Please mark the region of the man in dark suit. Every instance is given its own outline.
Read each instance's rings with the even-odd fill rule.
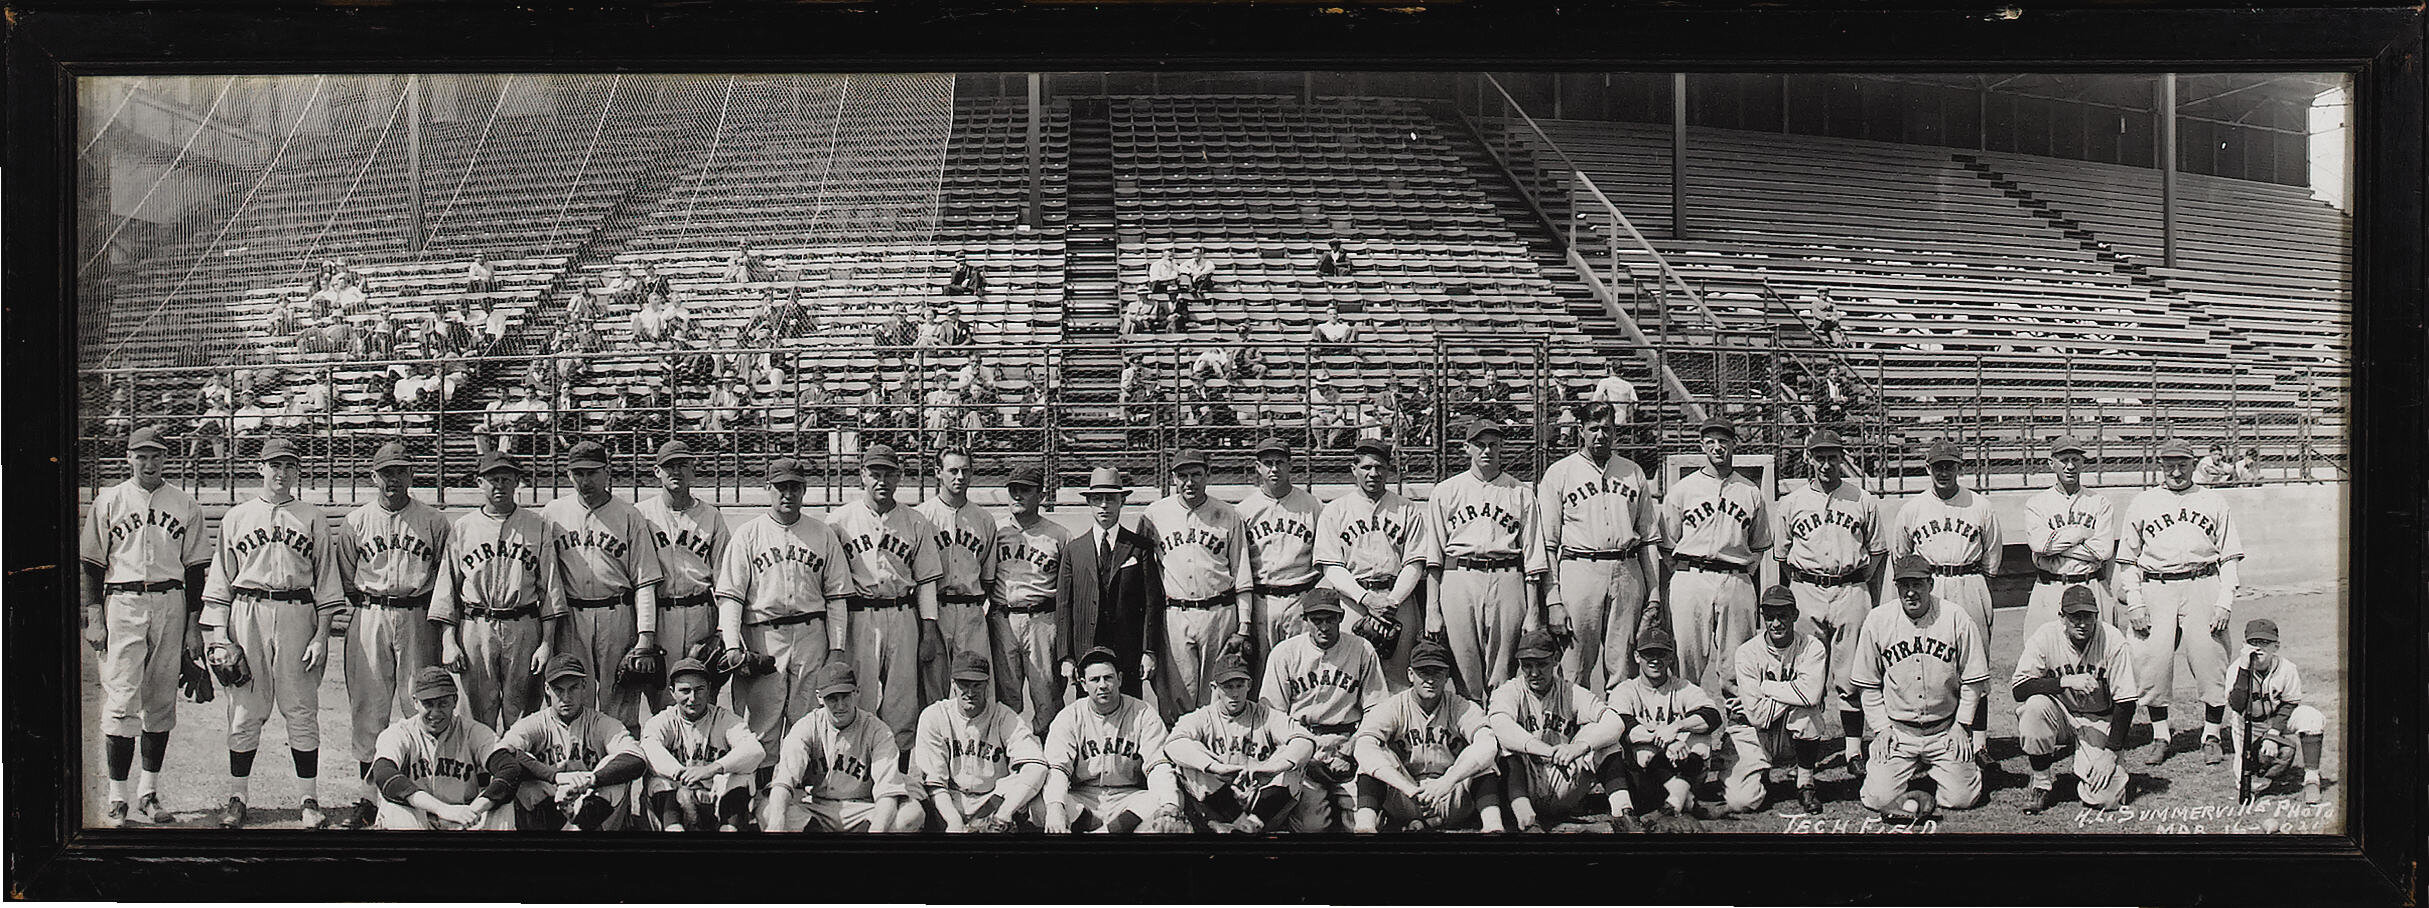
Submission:
[[[1120,657],[1119,666],[1138,668],[1122,672],[1124,693],[1140,697],[1144,682],[1154,678],[1154,641],[1162,639],[1163,588],[1154,552],[1146,540],[1121,526],[1120,517],[1129,493],[1121,473],[1113,467],[1095,468],[1085,495],[1094,517],[1094,526],[1065,542],[1058,572],[1056,611],[1065,623],[1061,630],[1065,681],[1077,683],[1071,673],[1076,655],[1099,645],[1111,649]]]

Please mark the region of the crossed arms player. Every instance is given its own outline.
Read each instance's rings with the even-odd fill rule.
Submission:
[[[759,738],[737,714],[717,704],[718,678],[705,663],[689,657],[677,660],[668,671],[673,702],[645,722],[639,742],[649,770],[646,786],[649,808],[658,828],[667,831],[732,831],[750,823],[754,777],[763,761],[764,750]]]
[[[1487,718],[1501,752],[1500,776],[1513,822],[1519,831],[1538,831],[1585,812],[1598,779],[1609,792],[1625,789],[1625,754],[1612,747],[1623,728],[1603,720],[1609,713],[1603,701],[1562,673],[1560,644],[1550,632],[1539,630],[1521,637],[1516,653],[1521,674],[1492,692]]]
[[[800,719],[787,734],[762,812],[765,830],[840,833],[918,831],[924,819],[901,772],[895,733],[878,716],[856,705],[857,683],[855,670],[846,662],[828,662],[811,679],[824,708]]]
[[[1500,785],[1487,777],[1497,773],[1498,741],[1479,706],[1451,690],[1452,656],[1448,648],[1431,639],[1420,642],[1410,658],[1411,686],[1367,713],[1356,738],[1358,805],[1352,830],[1362,834],[1376,833],[1387,818],[1413,830],[1457,825],[1475,817],[1485,832],[1502,832]]]
[[[380,829],[510,829],[514,812],[495,809],[511,801],[516,785],[498,775],[523,759],[520,755],[500,747],[497,735],[486,726],[458,714],[458,689],[445,667],[423,666],[407,682],[418,713],[397,719],[377,735],[367,776],[379,796],[374,823]]]
[[[1799,615],[1797,596],[1786,587],[1773,586],[1757,600],[1762,632],[1739,646],[1733,658],[1733,678],[1721,688],[1735,757],[1724,792],[1729,810],[1741,812],[1760,810],[1767,799],[1767,777],[1771,769],[1787,762],[1794,767],[1797,801],[1784,815],[1809,816],[1821,813],[1814,775],[1823,746],[1822,715],[1828,665],[1822,642],[1795,630]]]
[[[1112,833],[1187,831],[1181,816],[1174,768],[1160,759],[1168,730],[1154,708],[1141,699],[1121,692],[1120,658],[1111,648],[1095,647],[1078,659],[1082,698],[1064,709],[1051,726],[1044,746],[1048,770],[1043,795],[1043,828],[1050,833],[1097,831]]]
[[[1164,744],[1162,758],[1177,768],[1184,807],[1201,829],[1254,833],[1279,826],[1303,792],[1298,773],[1315,751],[1315,742],[1309,731],[1280,710],[1252,700],[1251,676],[1245,655],[1234,651],[1219,659],[1210,680],[1213,702],[1178,719]]]
[[[493,777],[515,785],[516,829],[551,831],[572,828],[587,831],[623,829],[628,816],[628,784],[644,776],[646,760],[626,725],[595,708],[594,682],[582,660],[571,654],[559,654],[550,658],[543,673],[548,707],[520,719],[500,737],[500,744],[521,758],[493,771]]]

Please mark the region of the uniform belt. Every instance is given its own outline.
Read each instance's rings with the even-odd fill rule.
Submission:
[[[431,602],[431,594],[426,593],[409,596],[392,596],[372,594],[364,594],[360,597],[361,603],[364,607],[395,609],[411,609],[426,608]]]
[[[702,606],[712,604],[714,600],[714,593],[707,591],[682,597],[660,598],[656,604],[662,608],[686,608]]]
[[[1953,726],[1955,719],[1953,715],[1947,718],[1929,723],[1917,723],[1904,720],[1892,719],[1892,722],[1902,729],[1919,734],[1929,735],[1936,734],[1946,731]]]
[[[849,609],[856,611],[905,607],[915,604],[915,597],[904,596],[900,597],[849,597],[846,602]]]
[[[1190,609],[1212,608],[1232,604],[1236,601],[1236,593],[1228,591],[1215,596],[1199,599],[1167,599],[1167,606],[1171,608]]]
[[[2036,569],[2036,575],[2039,582],[2051,583],[2070,584],[2087,582],[2095,579],[2099,575],[2096,570],[2073,575],[2061,574],[2045,570]]]
[[[1303,582],[1286,585],[1270,585],[1260,584],[1255,587],[1255,592],[1260,595],[1271,596],[1289,596],[1301,594],[1313,589],[1318,582],[1312,578]]]
[[[105,593],[119,593],[123,592],[148,593],[182,590],[186,587],[182,579],[150,582],[117,582],[103,584]]]
[[[1397,576],[1382,576],[1384,577],[1361,578],[1357,581],[1358,585],[1365,589],[1377,591],[1389,590],[1395,586],[1397,580]]]
[[[988,598],[985,594],[966,594],[940,593],[940,601],[945,604],[965,605],[970,604],[984,604]]]
[[[286,602],[310,602],[312,598],[311,590],[305,589],[271,590],[246,587],[237,587],[232,590],[235,596]]]
[[[2179,581],[2205,578],[2216,575],[2220,570],[2215,562],[2191,570],[2176,572],[2145,572],[2142,579],[2158,581]]]
[[[1514,554],[1503,554],[1486,556],[1452,556],[1449,565],[1456,570],[1487,571],[1519,568],[1523,563],[1521,556]]]
[[[568,598],[567,603],[570,607],[578,609],[596,609],[607,608],[627,603],[631,601],[630,593],[611,597],[592,599]]]
[[[1865,567],[1857,567],[1843,572],[1832,574],[1822,574],[1790,566],[1788,572],[1791,580],[1821,586],[1842,586],[1860,583],[1867,579],[1869,569]]]
[[[1038,613],[1049,613],[1055,611],[1055,601],[1053,597],[1047,596],[1035,597],[1018,604],[1006,604],[999,610],[1009,613],[1033,614]]]
[[[1715,558],[1687,555],[1676,555],[1673,560],[1679,569],[1718,573],[1744,573],[1746,566]]]
[[[1979,563],[1970,563],[1961,565],[1945,565],[1933,564],[1930,568],[1931,573],[1937,576],[1978,576],[1984,573],[1982,567]]]
[[[1564,547],[1560,550],[1562,558],[1596,561],[1620,561],[1635,555],[1642,546],[1641,540],[1615,550],[1587,550]]]
[[[1357,722],[1345,723],[1315,724],[1307,726],[1312,733],[1327,735],[1353,734],[1360,728]]]
[[[778,627],[806,623],[813,620],[823,620],[826,616],[822,610],[815,612],[801,612],[757,622],[752,622],[749,626],[760,627]]]
[[[511,620],[538,616],[538,608],[533,605],[528,605],[505,608],[492,608],[475,604],[467,604],[460,607],[460,613],[466,617],[475,617],[502,620]]]

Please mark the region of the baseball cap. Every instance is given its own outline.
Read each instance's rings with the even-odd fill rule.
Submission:
[[[1373,455],[1388,463],[1392,460],[1393,454],[1392,447],[1387,443],[1379,439],[1362,439],[1356,443],[1353,449],[1353,454],[1364,455]]]
[[[1004,482],[1006,486],[1024,485],[1040,489],[1044,487],[1045,469],[1039,466],[1033,465],[1024,465],[1012,470]]]
[[[1758,612],[1783,609],[1793,612],[1797,610],[1798,604],[1794,594],[1785,586],[1775,585],[1763,591],[1758,601]]]
[[[1102,646],[1097,646],[1086,651],[1079,659],[1076,666],[1078,670],[1084,672],[1087,667],[1100,662],[1113,665],[1118,671],[1121,667],[1118,656],[1112,649]]]
[[[1474,441],[1487,434],[1506,438],[1506,432],[1496,423],[1488,419],[1476,418],[1468,421],[1464,424],[1461,434],[1462,439],[1466,441]]]
[[[1210,683],[1219,684],[1236,679],[1249,679],[1253,677],[1250,671],[1245,656],[1234,652],[1219,656],[1209,677]]]
[[[1195,448],[1185,448],[1177,452],[1170,466],[1172,470],[1177,471],[1185,467],[1193,465],[1204,467],[1210,466],[1209,458],[1203,450]]]
[[[1942,438],[1931,443],[1925,451],[1924,461],[1927,465],[1945,462],[1959,462],[1963,460],[1962,452],[1956,444]]]
[[[586,666],[577,656],[561,653],[554,656],[545,663],[542,675],[545,682],[550,683],[565,677],[588,677]]]
[[[1412,669],[1420,669],[1431,668],[1447,670],[1454,666],[1451,654],[1447,648],[1432,639],[1425,639],[1418,643],[1409,657],[1408,665]]]
[[[1639,654],[1652,652],[1675,653],[1676,647],[1672,636],[1665,630],[1656,629],[1647,632],[1640,637],[1635,650]]]
[[[2061,436],[2053,440],[2049,453],[2053,457],[2057,455],[2070,452],[2079,453],[2085,453],[2088,449],[2086,444],[2081,440],[2072,436]]]
[[[1302,616],[1311,617],[1320,614],[1339,616],[1345,614],[1345,610],[1337,596],[1317,594],[1308,596],[1302,608]]]
[[[965,651],[955,655],[951,662],[950,675],[953,680],[988,680],[991,676],[991,667],[986,657],[975,652]]]
[[[864,450],[859,464],[863,468],[881,467],[898,470],[900,466],[896,453],[890,446],[880,444],[870,446]]]
[[[2090,588],[2083,586],[2068,587],[2062,594],[2058,612],[2062,615],[2085,613],[2098,613],[2097,597]]]
[[[169,447],[162,438],[158,428],[146,426],[135,430],[130,434],[127,444],[127,450],[156,449],[165,450]]]
[[[1517,659],[1550,659],[1556,657],[1559,651],[1558,642],[1549,631],[1538,629],[1524,634],[1518,639],[1515,654]]]
[[[1260,457],[1270,453],[1279,454],[1287,457],[1292,453],[1288,444],[1283,440],[1277,437],[1268,436],[1260,440],[1252,453]]]
[[[417,701],[457,695],[458,689],[452,677],[445,668],[433,665],[424,667],[417,671],[411,685],[411,696]]]
[[[500,470],[523,474],[528,473],[512,456],[502,452],[492,452],[481,456],[476,466],[475,475],[483,475]]]
[[[802,463],[795,458],[785,457],[776,459],[768,465],[766,474],[768,484],[773,485],[786,482],[806,482]]]
[[[602,444],[592,441],[586,441],[575,444],[567,453],[566,468],[573,469],[604,468],[608,465],[608,453]]]
[[[1897,558],[1893,565],[1893,580],[1903,580],[1917,578],[1929,578],[1932,574],[1930,561],[1918,554],[1907,554]]]
[[[2191,443],[2180,438],[2168,438],[2161,446],[2157,455],[2162,458],[2180,457],[2185,458],[2193,458],[2198,455]]]
[[[708,667],[705,662],[695,658],[686,657],[675,661],[668,670],[667,677],[670,684],[677,678],[684,674],[698,674],[713,680],[717,677]]]
[[[694,455],[688,444],[679,440],[665,442],[657,451],[654,464],[663,466],[676,461],[689,460],[694,459]]]
[[[1090,483],[1084,494],[1113,494],[1127,496],[1129,491],[1124,477],[1119,469],[1114,467],[1099,467],[1092,470],[1090,476]]]
[[[1716,434],[1725,436],[1733,440],[1739,437],[1733,420],[1721,415],[1716,415],[1706,419],[1699,427],[1699,436]]]
[[[300,461],[300,456],[293,442],[287,439],[274,437],[264,441],[261,445],[256,460],[263,462],[282,460]]]
[[[2278,642],[2280,638],[2278,627],[2272,619],[2261,618],[2248,621],[2245,628],[2244,638],[2247,643]]]
[[[1814,432],[1807,441],[1806,448],[1810,450],[1838,449],[1843,450],[1844,446],[1841,436],[1833,430],[1822,429]]]
[[[821,698],[833,693],[857,691],[856,674],[847,662],[835,661],[823,664],[812,676],[812,687]]]
[[[411,466],[411,460],[404,445],[400,442],[391,441],[382,445],[375,451],[371,461],[371,466],[374,471],[393,466]]]

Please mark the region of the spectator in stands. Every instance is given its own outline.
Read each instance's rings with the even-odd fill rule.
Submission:
[[[1211,291],[1214,285],[1214,267],[1204,249],[1194,250],[1192,257],[1179,266],[1181,289],[1195,301],[1204,302],[1206,298],[1205,294]]]
[[[312,372],[304,383],[287,396],[283,415],[275,420],[273,427],[281,431],[300,434],[311,431],[324,425],[333,401],[333,391],[326,372]]]
[[[374,360],[386,360],[394,357],[399,326],[392,313],[383,310],[380,314],[368,321],[366,330],[361,334],[361,344],[357,354],[358,358]]]
[[[484,300],[477,315],[478,335],[475,342],[484,355],[492,355],[500,351],[500,342],[504,340],[509,330],[509,314],[506,307],[494,301]]]
[[[746,239],[739,242],[736,250],[729,258],[725,266],[724,279],[727,283],[743,283],[761,280],[763,265],[760,256],[753,250],[749,241]]]
[[[225,399],[213,400],[206,393],[203,413],[199,417],[189,438],[187,457],[192,460],[199,460],[206,456],[213,459],[218,459],[226,456],[226,442],[229,435],[229,425],[233,418],[233,411],[229,408]]]
[[[1343,316],[1337,303],[1327,303],[1325,319],[1311,327],[1310,343],[1334,345],[1348,345],[1356,343],[1358,336],[1358,329]]]
[[[639,292],[644,296],[656,295],[673,298],[674,290],[669,279],[660,274],[657,270],[654,262],[644,263],[637,283]]]
[[[1615,356],[1607,360],[1605,376],[1597,380],[1587,400],[1591,402],[1608,403],[1612,405],[1616,424],[1623,426],[1633,423],[1636,409],[1639,399],[1636,387],[1622,375],[1624,358]]]
[[[1219,377],[1194,380],[1187,412],[1188,424],[1215,429],[1208,435],[1217,440],[1217,447],[1234,433],[1222,430],[1240,425],[1239,414],[1233,405],[1230,381]]]
[[[934,350],[957,350],[970,343],[971,331],[951,306],[942,306],[923,325],[917,342],[918,346]]]
[[[368,308],[367,280],[359,275],[348,274],[338,285],[334,302],[334,309],[341,315],[352,315]]]
[[[676,342],[677,336],[673,314],[664,304],[663,298],[651,297],[648,302],[631,317],[630,323],[633,339],[638,343],[649,346],[664,346]]]
[[[949,276],[945,291],[947,295],[984,297],[987,281],[983,269],[968,262],[966,254],[956,253],[953,260],[954,266]]]
[[[1828,288],[1818,288],[1814,294],[1808,314],[1814,324],[1817,335],[1825,344],[1836,345],[1843,343],[1842,324],[1842,313]]]
[[[493,292],[497,289],[498,282],[495,270],[487,260],[484,252],[476,250],[472,256],[466,272],[466,292],[472,294],[483,294]]]
[[[510,454],[529,451],[531,435],[548,430],[550,415],[545,404],[535,397],[532,387],[517,384],[510,391],[511,399],[490,403],[484,421],[475,428],[476,443],[484,453],[495,451]]]
[[[204,383],[198,391],[200,403],[206,410],[213,407],[226,408],[232,405],[232,393],[227,383],[219,372],[212,372],[206,376]]]
[[[439,386],[440,408],[456,408],[461,401],[461,397],[469,388],[473,377],[471,369],[467,364],[459,362],[450,366]]]
[[[581,353],[597,353],[603,349],[603,340],[595,323],[584,321],[562,326],[558,328],[559,339],[552,347],[554,352]]]
[[[720,377],[708,395],[708,407],[701,428],[711,445],[739,450],[749,449],[748,428],[755,424],[754,396],[750,387],[741,375],[727,374]],[[720,437],[731,433],[731,440]]]
[[[296,336],[303,326],[303,313],[306,307],[303,302],[294,295],[290,294],[281,297],[270,313],[266,327],[267,334],[274,338],[284,338]]]
[[[362,334],[350,321],[338,316],[331,316],[321,327],[321,345],[327,352],[359,356],[364,342]]]
[[[1117,382],[1117,404],[1125,408],[1153,400],[1152,380],[1145,365],[1143,355],[1135,351],[1125,354],[1123,366]]]
[[[2214,443],[2208,449],[2208,453],[2197,463],[2194,474],[2194,483],[2204,486],[2212,486],[2230,484],[2235,481],[2236,473],[2234,462],[2230,459],[2226,445]]]
[[[1316,431],[1314,443],[1317,448],[1333,448],[1344,447],[1353,442],[1358,419],[1358,408],[1349,402],[1335,384],[1329,371],[1319,370],[1313,376],[1308,397],[1310,420]]]
[[[962,392],[953,387],[948,373],[940,369],[932,378],[924,399],[923,427],[926,431],[926,450],[936,451],[959,446],[953,430],[962,423],[962,408],[965,402]]]
[[[670,423],[669,408],[663,394],[640,383],[624,386],[613,406],[603,417],[602,430],[608,440],[604,443],[620,454],[633,455],[651,448],[667,435]]]
[[[1172,251],[1168,249],[1152,262],[1148,271],[1148,293],[1163,295],[1166,306],[1177,311],[1181,279],[1179,267]]]
[[[1147,290],[1143,290],[1122,306],[1119,333],[1125,336],[1150,331],[1162,331],[1164,324],[1164,309]]]
[[[2240,484],[2258,484],[2261,480],[2258,464],[2260,455],[2258,447],[2247,447],[2242,456],[2235,464],[2236,482]]]
[[[619,265],[610,269],[602,287],[603,294],[609,306],[620,306],[638,303],[643,297],[641,282],[633,273],[629,265]]]
[[[410,364],[408,372],[396,381],[393,390],[394,405],[400,411],[425,411],[433,409],[437,405],[439,381],[426,364]]]
[[[1318,274],[1324,276],[1346,276],[1354,273],[1355,269],[1349,255],[1346,251],[1342,240],[1336,238],[1331,240],[1327,249],[1320,254],[1317,265]]]
[[[839,422],[835,412],[836,402],[829,377],[822,374],[804,382],[795,400],[798,409],[797,422],[802,430],[801,438],[806,450],[825,452],[835,450],[834,431]]]
[[[252,399],[234,413],[231,423],[233,435],[238,438],[248,438],[260,435],[273,417],[281,411],[270,401],[271,395],[265,393]]]
[[[1500,376],[1493,364],[1488,361],[1483,363],[1474,385],[1473,396],[1475,415],[1499,424],[1509,424],[1517,414],[1516,403],[1520,395],[1517,387]]]
[[[897,303],[889,306],[887,316],[875,325],[872,332],[872,342],[879,347],[909,347],[920,337],[920,327],[907,315],[904,305]]]

